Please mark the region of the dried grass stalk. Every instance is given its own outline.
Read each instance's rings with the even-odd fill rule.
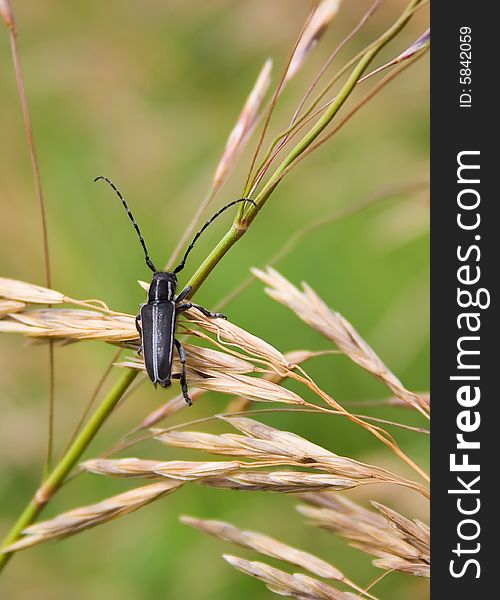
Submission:
[[[273,402],[300,405],[305,404],[301,397],[285,388],[264,379],[229,372],[225,373],[213,371],[200,365],[199,373],[193,372],[191,368],[187,369],[187,380],[189,385],[201,390],[218,392],[231,395],[239,395],[252,401]],[[120,363],[120,366],[144,370],[143,363],[137,360]],[[174,377],[178,375],[180,371],[179,361],[175,359],[173,365],[173,373]],[[172,413],[175,407],[179,408],[180,400],[176,399],[168,408]]]
[[[16,33],[16,27],[14,17],[8,0],[0,0],[0,15],[4,21],[9,30],[15,35]]]
[[[430,565],[425,563],[421,563],[390,557],[392,558],[377,559],[373,561],[373,565],[382,569],[398,571],[420,577],[430,578]]]
[[[237,471],[241,464],[235,461],[215,462],[173,461],[161,461],[145,460],[134,458],[125,458],[123,459],[95,459],[87,461],[81,464],[82,468],[89,472],[111,476],[130,478],[139,477],[158,478],[162,477],[184,481],[193,481],[205,478],[225,475]]]
[[[409,543],[420,551],[420,558],[430,563],[430,531],[427,525],[419,521],[412,521],[402,515],[393,509],[372,500],[372,505],[377,509],[379,513],[383,515],[387,522],[393,526],[395,530],[401,534]]]
[[[340,495],[328,493],[324,494],[305,494],[302,498],[314,506],[301,505],[297,507],[299,512],[310,519],[313,525],[332,531],[348,540],[351,545],[365,552],[380,557],[373,564],[377,567],[401,570],[418,576],[430,572],[430,561],[428,528],[420,522],[412,522],[393,510],[375,503],[381,514],[370,511]],[[396,563],[405,568],[397,569]]]
[[[231,396],[238,395],[253,401],[272,402],[278,402],[288,404],[303,405],[304,401],[295,393],[283,387],[261,378],[247,376],[234,373],[225,373],[213,371],[206,369],[200,370],[202,374],[196,373],[188,369],[187,372],[187,380],[189,385],[201,390],[218,392],[231,395]],[[120,363],[129,367],[142,368],[141,363],[135,362]],[[179,368],[178,361],[175,359],[173,367],[174,376],[179,373]]]
[[[25,529],[23,533],[24,537],[8,547],[4,548],[2,552],[11,552],[23,549],[49,540],[67,537],[135,511],[144,506],[176,490],[183,485],[182,481],[171,480],[152,484],[144,487],[137,488],[109,498],[99,503],[79,508],[62,514],[50,520],[40,522]]]
[[[264,271],[257,269],[252,270],[253,274],[268,286],[265,290],[270,297],[291,309],[300,318],[311,327],[336,344],[341,351],[357,364],[369,372],[386,385],[397,397],[411,405],[427,416],[430,408],[427,403],[415,393],[408,391],[390,370],[385,365],[369,345],[365,342],[348,321],[337,312],[330,309],[316,293],[306,283],[302,283],[302,292],[270,266]]]
[[[326,584],[308,576],[300,574],[290,574],[270,566],[264,563],[255,561],[249,561],[235,556],[227,555],[223,555],[224,559],[235,568],[262,581],[269,590],[279,595],[292,597],[301,600],[352,600],[359,599],[359,596],[348,592],[342,592]]]

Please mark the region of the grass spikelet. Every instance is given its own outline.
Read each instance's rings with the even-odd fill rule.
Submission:
[[[146,429],[152,427],[156,424],[183,409],[186,408],[186,403],[182,394],[179,394],[159,407],[150,412],[138,427],[137,430]],[[190,395],[191,399],[195,404],[204,391],[204,390],[190,388]]]
[[[390,557],[388,558],[377,559],[373,561],[373,565],[382,569],[398,571],[420,577],[430,578],[430,565],[425,563],[414,562],[399,558]]]
[[[40,522],[27,528],[23,532],[24,536],[18,541],[2,550],[4,552],[13,552],[51,540],[69,536],[133,512],[146,505],[176,490],[184,484],[180,481],[171,481],[155,483],[144,487],[137,488],[109,498],[99,503],[79,508],[62,514],[50,520]]]
[[[0,318],[11,313],[15,313],[23,310],[26,308],[26,304],[23,302],[12,300],[0,298]]]
[[[297,493],[328,490],[339,491],[355,488],[362,483],[353,479],[337,477],[329,474],[292,471],[258,471],[239,473],[222,478],[206,479],[203,483],[212,487],[242,491],[266,491],[276,493]]]
[[[145,429],[153,426],[162,420],[172,415],[185,408],[186,404],[182,395],[178,395],[150,413],[143,421],[138,429]],[[293,365],[297,365],[321,353],[302,350],[298,351],[293,351],[285,355],[286,359]],[[231,400],[225,412],[239,412],[244,411],[250,406],[252,401],[239,395]],[[283,375],[275,373],[264,374],[264,378],[276,384],[280,384],[285,377]],[[206,390],[195,389],[191,388],[190,392],[191,398],[194,403]]]
[[[323,0],[316,9],[301,37],[296,47],[285,76],[285,82],[287,82],[295,76],[302,66],[309,53],[316,45],[339,10],[340,4],[340,0]]]
[[[231,395],[238,395],[253,401],[278,402],[287,404],[304,405],[304,400],[294,392],[272,382],[261,378],[251,377],[245,375],[214,373],[208,374],[213,376],[202,378],[194,377],[190,378],[194,386],[205,390],[219,392]]]
[[[230,434],[216,434],[188,431],[154,431],[158,440],[167,445],[186,448],[203,450],[211,454],[220,454],[229,456],[242,457],[252,460],[251,466],[276,466],[280,465],[307,466],[356,483],[358,485],[380,482],[402,485],[420,491],[418,484],[403,479],[384,469],[335,454],[291,432],[281,431],[248,418],[236,417],[221,417],[224,421],[248,435]],[[298,476],[303,475],[302,471],[297,473]]]
[[[131,458],[125,458],[116,460],[108,459],[95,459],[84,462],[81,466],[85,471],[109,476],[124,477],[146,477],[157,478],[162,477],[184,481],[193,481],[209,477],[221,476],[236,471],[240,468],[240,463],[235,461],[215,462],[171,461],[166,462]]]
[[[371,503],[379,510],[380,514],[368,510],[340,495],[339,494],[306,494],[302,498],[314,506],[298,505],[297,511],[308,518],[313,525],[332,531],[349,541],[350,545],[382,559],[372,562],[376,567],[399,570],[411,573],[420,576],[428,576],[430,565],[429,536],[427,526],[419,522],[410,521],[392,509],[373,502]]]
[[[114,344],[124,344],[137,338],[137,332],[134,333],[135,326],[133,317],[126,315],[111,315],[96,311],[60,308],[47,308],[13,313],[0,320],[0,331],[17,333],[36,338],[48,338],[68,341],[91,340],[99,340]]]
[[[361,479],[387,479],[387,473],[375,466],[367,465],[355,460],[340,456],[291,432],[278,430],[249,418],[239,417],[220,417],[231,425],[249,436],[243,443],[249,447],[256,447],[271,455],[275,451],[278,456],[289,457],[299,464],[313,465],[338,475]]]
[[[285,356],[270,344],[258,337],[248,332],[227,320],[219,319],[210,319],[198,311],[192,309],[185,313],[189,318],[190,323],[195,323],[203,328],[202,329],[216,335],[219,342],[236,347],[252,356],[260,358],[265,361],[283,368],[289,369],[291,365]],[[196,332],[188,327],[186,329],[188,333],[194,333]]]
[[[15,36],[16,30],[14,17],[10,5],[9,0],[0,0],[0,15],[4,21],[4,22],[7,27]]]
[[[184,348],[186,352],[187,361],[190,370],[209,376],[215,373],[240,374],[251,373],[256,371],[256,367],[251,363],[233,355],[221,352],[213,349],[196,346],[189,344],[184,344]],[[137,369],[145,371],[145,367],[143,359],[137,355],[117,364],[117,366]],[[180,364],[177,357],[174,357],[174,372],[179,374],[180,368]]]
[[[330,309],[311,287],[304,283],[302,292],[272,268],[268,267],[265,272],[256,268],[252,270],[253,274],[268,286],[265,290],[270,297],[291,309],[298,317],[311,327],[336,344],[341,351],[357,364],[369,372],[382,382],[398,397],[424,414],[428,415],[429,405],[415,393],[408,391],[392,372],[385,365],[374,351],[355,330],[352,326],[341,314]]]
[[[15,300],[27,303],[38,304],[57,304],[62,303],[68,300],[64,295],[56,291],[40,286],[16,280],[0,277],[0,296],[8,299]]]
[[[314,357],[322,354],[322,352],[315,352],[304,350],[297,350],[286,353],[285,357],[292,369],[310,359]],[[251,405],[251,400],[237,395],[233,400],[231,400],[227,408],[227,412],[245,412]],[[274,372],[272,373],[268,373],[263,376],[264,379],[276,384],[281,384],[284,379],[289,375],[289,372]]]
[[[228,137],[223,154],[216,168],[213,183],[214,188],[220,187],[224,182],[244,148],[258,120],[259,112],[271,82],[272,60],[267,59],[260,71],[256,81],[246,101],[234,127]]]
[[[404,51],[395,58],[371,72],[360,80],[360,82],[380,72],[398,64],[412,59],[416,55],[427,50],[430,45],[430,29],[428,29]]]
[[[302,568],[319,577],[339,581],[361,592],[361,590],[354,584],[337,568],[314,555],[283,543],[269,536],[258,532],[242,530],[228,523],[214,520],[203,520],[188,516],[181,516],[180,521],[185,524],[197,529],[204,533],[255,551],[267,556],[278,559]]]
[[[230,372],[217,372],[207,368],[199,368],[201,375],[188,368],[187,372],[187,380],[189,385],[200,390],[218,392],[232,396],[237,395],[252,401],[271,402],[277,402],[286,404],[303,405],[304,401],[300,396],[288,389],[264,379]],[[138,361],[121,363],[122,366],[144,369],[143,363]],[[173,374],[177,375],[180,371],[179,362],[174,359]],[[169,408],[170,412],[178,405],[179,401],[175,401]]]
[[[290,574],[270,566],[264,563],[255,561],[250,561],[231,555],[223,555],[223,558],[232,566],[242,572],[257,578],[264,583],[269,590],[281,596],[287,596],[301,600],[354,600],[359,597],[354,594],[337,590],[329,585],[307,576],[300,574]]]
[[[390,524],[413,546],[422,552],[420,557],[424,560],[430,561],[430,532],[428,526],[421,522],[417,521],[412,521],[402,515],[396,511],[375,501],[370,502],[386,520]]]

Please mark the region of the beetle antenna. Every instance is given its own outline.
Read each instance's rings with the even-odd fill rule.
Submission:
[[[186,260],[189,254],[193,248],[195,244],[201,235],[216,218],[221,215],[224,211],[237,204],[243,202],[248,202],[254,205],[255,209],[257,207],[256,203],[252,200],[247,198],[242,198],[231,202],[223,207],[208,220],[198,232],[197,232],[192,241],[187,248],[185,253],[181,261],[178,266],[174,269],[173,273],[176,274],[182,270],[185,266]]]
[[[139,227],[132,214],[124,198],[118,189],[111,180],[104,176],[99,176],[94,179],[94,183],[99,180],[103,180],[107,182],[115,192],[119,198],[127,213],[138,235],[141,244],[144,251],[145,259],[147,265],[154,274],[157,270],[152,262],[150,258],[149,253]]]

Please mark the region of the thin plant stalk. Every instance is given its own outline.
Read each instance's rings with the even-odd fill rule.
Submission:
[[[45,286],[50,289],[52,285],[51,269],[46,211],[39,166],[29,108],[27,100],[23,74],[20,59],[17,43],[17,29],[15,20],[8,0],[2,0],[2,15],[9,32],[11,53],[15,74],[16,83],[30,158],[39,210],[41,226],[45,276]],[[54,349],[53,340],[48,343],[49,366],[48,423],[46,458],[44,473],[46,476],[51,466],[53,451],[54,412],[55,394]]]

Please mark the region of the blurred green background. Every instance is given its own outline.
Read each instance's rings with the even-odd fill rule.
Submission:
[[[135,281],[149,276],[130,224],[110,191],[91,184],[95,175],[106,174],[119,185],[132,207],[158,264],[165,262],[206,191],[227,136],[266,56],[274,57],[276,78],[310,5],[302,0],[195,1],[191,0],[82,2],[14,0],[19,32],[19,43],[40,161],[47,206],[54,288],[76,298],[100,298],[116,309],[134,313],[144,294]],[[195,532],[177,522],[180,514],[227,520],[239,526],[264,532],[327,559],[362,586],[381,575],[368,557],[332,535],[307,526],[293,508],[298,502],[291,496],[211,490],[193,485],[132,515],[62,542],[39,546],[16,556],[1,578],[0,597],[19,600],[105,598],[111,600],[269,598],[273,596],[261,583],[233,570],[220,556],[225,552],[258,560],[259,556]],[[425,191],[385,202],[314,233],[279,265],[279,270],[296,284],[305,279],[326,301],[348,319],[411,390],[428,390],[428,217]],[[287,177],[245,237],[220,264],[196,298],[209,309],[247,277],[250,266],[261,266],[302,226],[338,208],[350,207],[380,189],[426,179],[428,162],[428,67],[426,58],[397,78],[332,140]],[[16,336],[0,336],[1,400],[0,437],[0,531],[3,535],[34,490],[41,474],[46,438],[47,350]],[[1,275],[43,284],[43,268],[39,219],[6,32],[0,31],[0,121]],[[115,349],[98,343],[82,343],[56,349],[57,407],[56,446],[59,453]],[[263,294],[262,285],[256,283],[225,309],[232,320],[285,351],[302,348],[329,349],[329,343]],[[389,452],[366,433],[336,417],[280,414],[263,418],[268,423],[296,432],[336,452],[406,472]],[[304,91],[333,48],[352,28],[370,3],[347,2],[306,65],[284,94],[271,127],[275,133],[285,125]],[[344,357],[324,356],[308,363],[308,372],[341,403],[387,397],[388,391]],[[94,457],[177,390],[163,391],[144,384],[112,417],[87,454]],[[128,489],[128,483],[85,474],[65,487],[46,511],[46,516]],[[400,510],[409,517],[426,518],[426,507],[415,495],[371,485],[368,490],[348,495],[366,502],[373,497]],[[392,22],[406,3],[388,0],[336,61],[338,67]],[[427,598],[427,582],[392,573],[373,590],[380,598]],[[428,26],[424,9],[378,59],[379,64],[404,50]],[[229,215],[211,228],[193,253],[185,274],[189,276],[227,227]],[[428,437],[392,429],[404,450],[426,466]],[[175,419],[179,421],[222,412],[228,398],[212,395]],[[150,442],[134,450],[133,454],[158,459],[186,457],[202,459],[207,455],[177,451]],[[239,197],[249,163],[248,151],[216,204]],[[402,409],[377,409],[371,413],[415,424],[422,421]],[[107,386],[121,374],[116,369]]]

